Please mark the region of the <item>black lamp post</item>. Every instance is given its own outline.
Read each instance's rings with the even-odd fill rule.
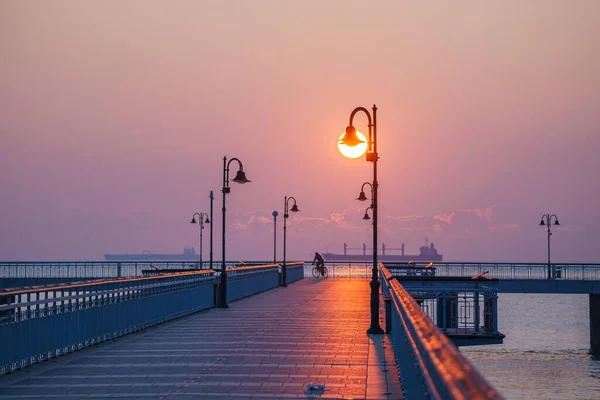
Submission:
[[[226,293],[227,278],[226,267],[225,248],[226,250],[226,194],[230,193],[229,180],[229,166],[232,161],[236,161],[239,165],[239,169],[233,181],[234,182],[242,184],[252,182],[246,178],[245,172],[243,170],[243,166],[240,160],[236,158],[231,158],[228,163],[227,157],[223,157],[223,186],[222,191],[223,195],[222,218],[222,249],[221,280],[221,294],[219,307],[224,308],[228,308]]]
[[[353,110],[349,119],[349,124],[344,135],[339,141],[339,143],[352,147],[362,144],[365,141],[358,137],[353,122],[354,117],[357,113],[362,111],[366,114],[368,121],[368,136],[366,157],[366,161],[373,163],[373,181],[371,185],[372,191],[372,203],[371,207],[373,214],[373,255],[372,278],[370,284],[371,289],[370,304],[371,321],[369,329],[367,331],[368,334],[383,334],[384,332],[379,323],[379,293],[380,283],[378,277],[377,244],[378,199],[377,162],[379,158],[377,151],[377,135],[376,116],[377,106],[373,105],[372,112],[372,116],[366,108],[362,107],[358,107]]]
[[[287,286],[287,278],[286,255],[286,230],[287,232],[286,222],[289,216],[288,208],[289,206],[289,201],[293,199],[293,204],[291,209],[289,211],[296,212],[300,211],[299,210],[296,203],[296,199],[294,197],[290,197],[284,196],[284,216],[283,214],[284,221],[283,255],[282,276],[282,286]]]
[[[191,223],[194,224],[196,223],[196,218],[194,217],[198,216],[198,220],[200,233],[200,248],[199,255],[200,265],[200,269],[203,269],[203,243],[202,239],[203,235],[202,235],[204,227],[204,223],[209,224],[210,222],[208,215],[209,214],[203,213],[197,213],[197,212],[193,214],[193,219],[192,217]],[[204,217],[205,215],[206,219],[204,221]]]
[[[210,226],[210,257],[209,266],[212,271],[213,269],[213,223],[211,223]],[[213,207],[214,195],[212,190],[209,195],[210,203],[210,216],[211,222],[213,219]]]
[[[547,240],[548,246],[547,244],[548,258],[548,279],[552,279],[551,262],[550,242],[552,221],[554,221],[554,225],[558,226],[560,224],[556,215],[554,214],[544,214],[541,219],[540,226],[547,226]]]
[[[278,213],[276,210],[272,212],[272,213],[274,224],[274,250],[273,263],[276,264],[276,236],[276,219],[278,215]]]

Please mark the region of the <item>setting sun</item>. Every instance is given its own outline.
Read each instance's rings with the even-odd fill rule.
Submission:
[[[364,142],[362,142],[355,146],[349,146],[345,144],[341,143],[341,141],[345,133],[340,136],[338,140],[338,149],[342,155],[348,158],[357,158],[362,156],[366,152],[367,148],[367,140],[365,136],[360,132],[356,131],[356,136]]]

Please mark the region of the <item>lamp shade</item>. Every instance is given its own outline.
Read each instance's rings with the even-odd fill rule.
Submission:
[[[559,221],[558,220],[557,218],[554,223],[554,225],[560,225]]]
[[[362,201],[366,201],[367,199],[366,195],[365,195],[364,191],[361,191],[358,198],[357,199],[357,200]]]
[[[191,221],[192,224],[195,224],[196,223],[195,216],[194,216]]]
[[[208,217],[206,217],[205,222],[205,223],[209,224],[207,223],[210,223],[210,221]]]
[[[340,139],[340,143],[353,147],[365,142],[366,141],[358,137],[356,133],[356,129],[352,126],[348,126],[346,129],[346,132],[344,136]]]
[[[246,183],[251,182],[251,181],[247,179],[244,171],[239,169],[233,181],[234,182],[242,184]]]
[[[366,211],[363,217],[363,220],[370,220],[370,218],[367,211]]]
[[[291,209],[292,212],[298,212],[299,210],[296,204],[293,204],[292,208]]]
[[[539,225],[541,226],[545,226],[545,223],[543,217]]]

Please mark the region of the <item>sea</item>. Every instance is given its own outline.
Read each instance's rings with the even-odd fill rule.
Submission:
[[[589,352],[590,343],[589,320],[589,296],[569,294],[499,294],[498,302],[499,308],[498,320],[499,331],[506,335],[503,345],[461,347],[460,350],[496,390],[507,399],[522,400],[541,399],[600,399],[600,359],[594,359]]]

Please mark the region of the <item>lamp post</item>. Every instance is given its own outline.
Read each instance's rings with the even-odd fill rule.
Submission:
[[[234,182],[242,184],[252,182],[246,178],[241,161],[236,158],[232,158],[227,162],[227,157],[223,157],[223,185],[222,192],[223,196],[222,215],[222,260],[220,277],[221,275],[221,285],[220,302],[219,307],[224,308],[228,308],[226,293],[227,278],[226,267],[226,259],[225,255],[226,243],[226,194],[230,193],[229,180],[229,167],[232,161],[236,161],[239,165],[239,169],[233,181]]]
[[[196,221],[195,217],[198,216],[198,220],[200,233],[200,249],[199,253],[200,269],[203,269],[203,257],[202,234],[204,227],[204,223],[210,224],[210,221],[207,213],[197,213],[197,212],[193,214],[193,219],[192,217],[191,223],[195,225]],[[206,219],[204,221],[204,217],[205,215]],[[212,234],[211,237],[212,239]]]
[[[272,212],[272,213],[274,224],[274,250],[273,263],[276,264],[276,236],[276,219],[278,215],[278,213],[276,210]]]
[[[372,275],[370,285],[371,290],[370,297],[370,306],[371,322],[366,334],[383,334],[384,332],[379,323],[379,293],[380,283],[378,277],[377,244],[378,196],[377,163],[379,157],[377,151],[377,136],[376,115],[377,107],[373,104],[372,111],[372,118],[369,111],[363,107],[358,107],[354,109],[350,115],[349,124],[344,135],[338,140],[338,147],[342,153],[346,155],[342,148],[358,149],[363,147],[365,140],[360,137],[363,135],[358,133],[353,125],[354,116],[359,112],[366,114],[368,121],[368,136],[366,147],[360,154],[366,150],[366,162],[373,162],[373,181],[371,185],[372,191],[372,202],[371,207],[373,215],[373,231],[372,235],[373,239],[373,258]]]
[[[209,266],[212,271],[213,269],[213,225],[211,222],[210,226],[210,251],[209,258],[210,256]],[[210,218],[212,222],[213,219],[213,207],[214,195],[212,190],[209,195],[210,203]]]
[[[541,219],[540,226],[547,226],[547,236],[548,268],[548,279],[552,279],[551,262],[550,242],[552,221],[554,221],[554,225],[558,226],[560,224],[556,215],[554,214],[544,214]]]
[[[286,230],[287,232],[286,222],[289,216],[288,208],[289,206],[289,201],[293,199],[293,204],[291,209],[289,211],[296,212],[300,211],[299,210],[296,203],[296,199],[294,197],[290,197],[284,196],[284,216],[283,214],[284,221],[284,229],[283,250],[283,254],[282,277],[282,286],[287,286],[287,277],[286,254],[286,235],[287,237]]]

